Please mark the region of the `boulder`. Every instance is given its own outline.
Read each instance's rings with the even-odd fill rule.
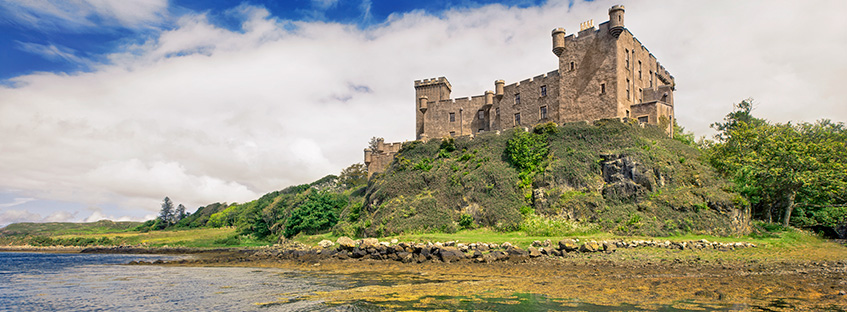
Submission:
[[[613,242],[608,242],[604,241],[603,243],[603,247],[606,252],[609,253],[613,252],[615,251],[617,247],[615,243]]]
[[[557,249],[562,250],[568,252],[574,251],[578,249],[579,247],[573,239],[563,239],[558,242],[559,248]]]
[[[508,255],[508,259],[512,261],[520,261],[525,260],[530,257],[529,256],[529,252],[518,247],[514,246],[510,246],[506,251]]]
[[[379,244],[379,243],[378,239],[374,238],[365,238],[359,241],[359,248],[361,249],[376,248]]]
[[[537,248],[533,247],[528,247],[527,250],[530,258],[536,258],[541,256],[542,255],[540,251]]]
[[[336,243],[341,247],[345,249],[351,250],[356,247],[356,242],[349,238],[350,237],[342,236],[337,239]]]
[[[465,254],[454,247],[442,247],[439,252],[440,259],[445,263],[456,262],[461,260],[465,258]]]
[[[594,241],[589,241],[582,245],[579,250],[582,252],[594,252],[601,251],[601,247],[600,244]]]
[[[389,242],[392,244],[398,244],[398,239],[394,238],[396,239],[393,239]]]
[[[489,251],[489,247],[488,244],[481,243],[483,244],[477,244],[476,250],[478,250],[482,252],[486,252]]]
[[[542,244],[542,247],[551,247],[552,245],[552,241],[550,239],[546,239]]]
[[[322,248],[329,248],[333,246],[334,244],[332,241],[328,240],[323,240],[318,243],[318,245]]]

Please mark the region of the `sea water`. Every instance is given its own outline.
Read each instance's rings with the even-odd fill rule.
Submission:
[[[177,260],[180,256],[148,255],[0,252],[0,311],[300,311],[323,310],[331,308],[316,301],[303,300],[303,296],[319,291],[329,291],[345,287],[345,282],[335,277],[287,271],[280,269],[221,267],[190,267],[143,265],[122,265],[131,261]],[[343,307],[334,307],[343,310],[350,310]]]

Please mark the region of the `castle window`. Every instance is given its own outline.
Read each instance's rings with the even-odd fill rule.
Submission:
[[[630,111],[628,110],[626,110],[626,117],[629,118],[630,116]]]
[[[642,62],[640,61],[638,61],[638,75],[640,81],[642,78]]]
[[[484,128],[480,128],[478,131],[478,133],[480,133],[484,132]]]
[[[601,83],[600,88],[600,94],[605,94],[606,91],[606,87],[605,83]]]
[[[640,87],[639,90],[638,96],[639,98],[639,103],[642,102],[643,102],[643,91]]]
[[[499,107],[497,108],[495,108],[495,115],[499,117],[500,115],[500,111]]]
[[[514,117],[515,119],[515,125],[520,125],[521,123],[521,118],[520,113],[515,113]]]
[[[642,117],[638,117],[638,121],[640,124],[644,124],[648,123],[648,116],[640,116]]]
[[[515,96],[515,104],[520,104],[520,93],[516,93]]]
[[[545,106],[541,106],[540,109],[540,119],[542,119],[542,120],[547,118],[547,107]]]
[[[451,112],[449,114],[449,121],[451,122],[455,122],[455,113]]]
[[[541,96],[546,96],[547,94],[547,89],[546,85],[542,85],[540,90],[541,92]]]
[[[649,83],[651,89],[653,86],[653,72],[651,69],[649,72]]]
[[[575,68],[575,62],[571,61],[569,65],[570,65],[570,69],[572,72]]]
[[[628,69],[629,69],[630,58],[629,54],[629,50],[627,48],[625,51],[625,68]]]
[[[479,110],[478,113],[478,119],[483,120],[485,119],[484,113],[485,114],[483,110]]]
[[[454,131],[450,131],[449,134],[451,137],[455,137],[456,132]]]
[[[630,81],[628,78],[626,81],[626,99],[629,100],[631,99],[630,90]]]

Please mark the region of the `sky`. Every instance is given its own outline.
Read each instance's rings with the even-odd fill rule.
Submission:
[[[847,18],[847,1],[558,1],[506,0],[502,1],[308,0],[281,1],[161,0],[0,0],[0,226],[15,222],[142,220],[154,218],[165,195],[192,211],[211,202],[250,202],[265,193],[335,174],[353,163],[360,163],[369,138],[377,135],[391,142],[414,140],[414,80],[446,76],[453,86],[453,98],[477,95],[491,89],[496,78],[512,83],[557,69],[557,61],[551,50],[550,30],[561,26],[573,34],[582,22],[592,19],[596,25],[608,20],[608,8],[616,4],[626,5],[626,26],[676,78],[675,111],[679,125],[701,137],[715,134],[708,125],[721,120],[741,99],[754,98],[754,115],[776,122],[812,122],[820,119],[847,120],[843,81],[847,76]]]

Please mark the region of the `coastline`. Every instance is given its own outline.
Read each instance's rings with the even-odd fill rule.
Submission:
[[[367,279],[364,285],[335,291],[315,293],[304,299],[324,301],[331,306],[364,302],[378,308],[396,309],[422,307],[457,309],[469,301],[476,302],[514,298],[507,301],[516,304],[522,301],[515,299],[528,294],[555,303],[586,304],[610,307],[627,304],[648,308],[665,307],[716,310],[751,310],[755,309],[786,310],[847,310],[847,259],[823,255],[816,260],[785,255],[772,259],[749,255],[758,248],[746,248],[738,250],[704,249],[621,248],[610,252],[572,252],[559,256],[524,257],[520,255],[500,261],[474,261],[472,257],[450,261],[433,258],[421,262],[385,259],[368,256],[356,258],[337,256],[345,247],[320,247],[288,246],[245,248],[115,247],[54,247],[8,246],[0,247],[0,251],[169,254],[192,254],[190,258],[169,261],[135,262],[128,264],[203,267],[241,267],[276,268],[320,275],[343,275],[353,279]]]

